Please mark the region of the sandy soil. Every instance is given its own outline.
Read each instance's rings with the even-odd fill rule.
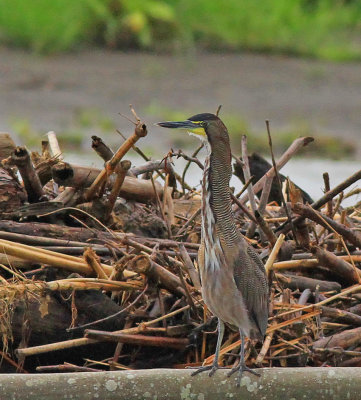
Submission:
[[[225,111],[239,114],[255,130],[264,129],[264,119],[270,119],[274,131],[297,121],[308,122],[316,131],[348,138],[361,148],[361,63],[335,64],[317,61],[293,59],[284,57],[256,55],[224,55],[194,54],[187,56],[112,53],[99,50],[42,58],[18,51],[0,49],[0,131],[11,131],[12,120],[25,119],[41,134],[49,130],[64,130],[71,126],[77,109],[96,108],[115,121],[116,125],[125,131],[129,124],[118,116],[118,112],[127,113],[129,103],[134,104],[140,115],[151,123],[158,120],[157,112],[149,113],[150,105],[155,109],[163,107],[198,112],[214,112],[219,104],[223,105]],[[156,132],[149,140],[154,144],[160,136]]]

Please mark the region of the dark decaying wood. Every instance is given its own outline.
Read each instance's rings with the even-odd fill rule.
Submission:
[[[9,134],[4,132],[0,132],[0,161],[7,158],[11,155],[15,148],[16,147],[14,142],[12,138]]]
[[[317,279],[310,278],[303,276],[288,274],[276,274],[277,279],[279,279],[283,286],[288,288],[292,290],[298,290],[302,291],[306,289],[311,289],[309,290],[315,291],[317,287],[320,291],[324,292],[334,291],[339,292],[341,289],[341,285],[337,282],[324,281]]]
[[[294,155],[301,149],[314,141],[313,137],[301,137],[294,140],[293,142],[280,158],[276,164],[277,169],[280,170],[291,158]],[[275,170],[272,166],[255,184],[253,189],[255,194],[261,191],[266,181],[270,177],[275,176]],[[242,203],[245,203],[248,199],[248,194],[244,194],[241,199]]]
[[[52,166],[52,176],[55,182],[63,186],[70,186],[79,189],[87,188],[93,184],[101,172],[101,169],[78,166],[63,162],[62,162]],[[150,180],[138,179],[130,176],[126,176],[120,190],[119,195],[124,198],[146,203],[150,201],[155,201],[155,195],[153,186]],[[116,175],[111,175],[108,180],[107,187],[110,189],[115,185]],[[161,186],[158,182],[155,182],[155,187],[159,197],[163,197],[163,190]]]
[[[348,309],[349,312],[356,314],[361,316],[361,304],[357,304],[353,306]]]
[[[352,230],[343,224],[337,222],[333,220],[325,215],[320,213],[309,206],[306,206],[300,203],[296,203],[296,204],[292,206],[292,210],[297,214],[301,215],[304,217],[311,219],[327,229],[333,229],[351,243],[360,248],[361,248],[361,235],[359,231]]]
[[[361,344],[361,327],[348,330],[333,335],[329,337],[325,337],[320,339],[313,343],[313,348],[341,348],[346,349],[352,347],[357,346]]]
[[[13,164],[17,167],[21,175],[28,198],[28,202],[32,203],[40,201],[42,197],[44,197],[45,193],[43,189],[39,178],[31,161],[29,153],[25,147],[16,147],[11,155],[11,160]]]
[[[23,204],[27,197],[23,189],[19,183],[15,178],[11,172],[3,168],[0,168],[0,214],[6,213],[10,213],[15,211]]]
[[[252,182],[255,183],[261,179],[272,167],[270,163],[260,155],[256,153],[252,153],[252,155],[248,156],[248,160],[250,168],[250,173],[252,177]],[[268,199],[269,202],[274,201],[281,205],[282,202],[282,194],[278,185],[274,178],[273,179]],[[233,164],[234,169],[234,173],[244,184],[247,179],[245,179],[244,174],[242,167],[237,163]],[[304,202],[309,204],[313,203],[312,198],[304,191],[296,185],[295,186],[301,190]],[[283,174],[279,174],[282,183],[287,179]],[[257,194],[260,199],[262,191]]]
[[[36,346],[51,342],[70,339],[73,335],[66,331],[72,324],[73,317],[71,307],[72,299],[72,295],[70,291],[64,292],[59,295],[55,293],[47,293],[36,298],[28,295],[24,292],[25,300],[16,300],[13,305],[12,322],[12,333],[15,343],[19,343],[23,338],[23,327],[25,323],[29,329],[29,335],[27,339],[27,346]],[[80,291],[74,294],[74,306],[76,310],[76,316],[74,323],[79,325],[98,320],[119,311],[120,307],[99,291],[95,290],[89,290],[87,291]],[[115,320],[110,320],[99,325],[102,329],[118,329],[122,328],[126,316],[124,315]]]
[[[317,246],[311,247],[311,252],[316,256],[320,264],[321,265],[329,269],[334,274],[338,276],[342,281],[352,284],[359,283],[360,270],[354,268],[351,264],[344,260],[336,256],[332,253]]]
[[[100,137],[94,135],[94,136],[90,137],[92,138],[92,147],[96,152],[105,162],[108,161],[112,158],[114,154],[112,150],[106,145]]]
[[[361,326],[361,316],[359,316],[350,312],[329,307],[325,306],[321,307],[322,312],[322,316],[328,318],[332,321],[355,326]]]
[[[324,194],[321,198],[314,202],[310,205],[314,210],[318,210],[320,208],[328,202],[333,199],[344,190],[349,187],[356,182],[361,179],[361,170],[359,170],[332,189]],[[289,223],[286,223],[277,229],[287,233],[291,227]],[[305,217],[297,217],[294,221],[295,224],[299,223],[300,220]]]
[[[131,261],[129,267],[136,272],[146,275],[149,279],[153,280],[157,283],[162,287],[167,288],[171,293],[175,293],[179,296],[185,296],[185,292],[182,286],[180,279],[175,275],[160,265],[153,261],[152,261],[150,257],[145,255],[139,255]]]

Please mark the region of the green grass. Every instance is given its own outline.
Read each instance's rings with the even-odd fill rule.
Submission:
[[[334,0],[251,0],[229,0],[225,2],[217,1],[210,4],[208,0],[200,0],[196,1],[184,0],[182,4],[183,12],[179,13],[182,24],[188,25],[188,29],[201,41],[211,48],[219,49],[225,46],[231,49],[243,49],[294,54],[300,54],[338,60],[360,58],[361,50],[360,44],[351,41],[360,31],[361,6],[360,2],[345,2]]]
[[[34,0],[30,1],[26,0],[0,0],[0,38],[2,42],[20,47],[26,48],[39,53],[50,53],[66,51],[87,38],[89,32],[90,14],[87,10],[86,6],[87,0]]]
[[[80,45],[103,45],[113,48],[179,49],[194,46],[219,51],[235,51],[244,50],[301,55],[339,61],[361,59],[361,2],[357,0],[198,0],[34,0],[0,0],[0,40],[5,43],[26,48],[41,53],[51,53],[74,49]]]

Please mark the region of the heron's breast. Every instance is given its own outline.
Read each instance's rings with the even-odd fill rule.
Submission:
[[[213,314],[222,320],[222,321],[243,329],[243,330],[247,336],[250,328],[250,323],[247,310],[244,303],[242,296],[235,284],[233,277],[229,274],[227,270],[218,270],[214,273],[209,270],[204,269],[201,275],[202,279],[202,295],[206,304]]]

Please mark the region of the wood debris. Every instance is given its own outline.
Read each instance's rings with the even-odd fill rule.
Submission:
[[[25,147],[15,147],[8,134],[0,134],[0,238],[0,293],[2,357],[1,372],[73,372],[164,367],[183,368],[212,363],[216,342],[216,321],[203,303],[197,266],[197,255],[200,239],[200,192],[185,182],[186,170],[180,176],[173,170],[172,157],[182,157],[203,167],[196,157],[199,149],[192,155],[172,151],[162,160],[152,161],[134,144],[147,134],[147,127],[136,117],[134,133],[114,152],[100,137],[94,136],[89,144],[105,162],[104,169],[68,164],[58,148],[54,132],[42,144],[42,152],[30,154]],[[257,155],[252,155],[244,166],[236,156],[235,174],[244,180],[246,176],[248,190],[233,196],[235,217],[240,230],[264,260],[271,288],[267,334],[263,343],[248,341],[246,354],[249,367],[350,366],[361,365],[361,205],[344,208],[342,201],[349,193],[357,196],[361,170],[335,187],[331,186],[332,178],[325,174],[325,195],[315,201],[285,177],[276,173],[273,167]],[[238,360],[239,336],[228,326],[220,353],[223,365],[230,367]],[[313,138],[298,138],[274,165],[279,169],[301,148],[312,142]],[[132,148],[144,156],[144,164],[135,166],[123,159]]]

